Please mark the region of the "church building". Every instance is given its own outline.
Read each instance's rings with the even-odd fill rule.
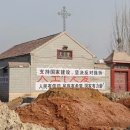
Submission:
[[[65,32],[59,33],[34,40],[24,43],[16,45],[1,54],[0,55],[0,100],[4,101],[8,101],[20,96],[36,96],[40,93],[49,88],[53,87],[57,87],[61,85],[63,87],[85,87],[101,89],[105,89],[105,86],[110,86],[105,84],[106,80],[105,75],[105,71],[99,69],[95,70],[95,66],[96,56],[93,54],[85,47],[80,43]]]

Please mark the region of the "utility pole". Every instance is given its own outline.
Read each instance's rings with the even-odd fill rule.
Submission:
[[[63,8],[59,13],[58,11],[58,15],[62,15],[61,16],[63,19],[63,31],[66,31],[66,20],[68,16],[71,16],[71,14],[67,12],[66,7],[64,5]]]

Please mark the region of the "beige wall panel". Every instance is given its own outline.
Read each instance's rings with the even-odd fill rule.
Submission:
[[[76,42],[66,35],[62,35],[62,36],[54,40],[49,43],[44,45],[32,53],[31,62],[31,79],[32,87],[31,91],[33,92],[37,91],[35,89],[35,84],[37,80],[36,69],[36,68],[43,67],[52,67],[61,68],[59,67],[68,68],[80,68],[93,69],[94,67],[94,62],[95,58],[87,51],[79,45]],[[63,49],[61,48],[65,45],[68,46],[68,50],[72,50],[73,52],[73,56],[72,60],[66,59],[57,59],[57,49]]]
[[[22,92],[21,93],[25,92],[23,93],[27,92],[28,94],[30,91],[30,68],[10,68],[9,75],[10,75],[9,78],[9,92],[13,93],[12,92],[18,93]]]

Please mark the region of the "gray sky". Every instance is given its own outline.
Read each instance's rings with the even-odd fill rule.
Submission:
[[[72,15],[67,20],[67,32],[74,38],[84,45],[93,53],[99,58],[105,58],[109,53],[110,45],[112,41],[112,23],[114,18],[115,12],[115,4],[119,10],[126,1],[128,7],[129,2],[130,3],[129,0],[0,0],[0,53],[8,49],[14,45],[46,36],[63,31],[62,22],[62,18],[56,14],[61,10],[64,5],[67,9]]]

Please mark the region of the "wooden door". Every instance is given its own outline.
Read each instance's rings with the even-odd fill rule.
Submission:
[[[115,72],[115,80],[114,84],[115,88],[115,92],[123,92],[128,90],[128,72]]]

